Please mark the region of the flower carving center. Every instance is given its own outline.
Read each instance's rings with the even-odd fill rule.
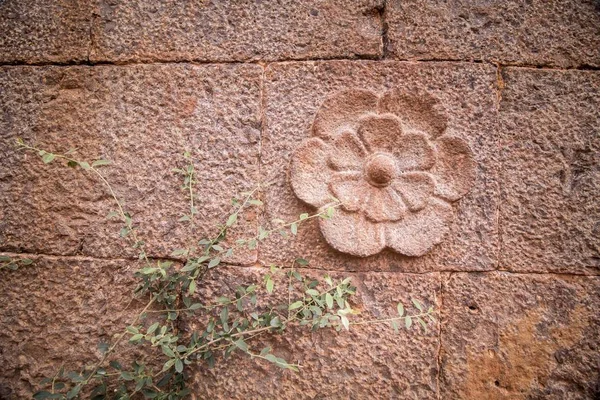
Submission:
[[[365,166],[365,173],[368,181],[375,186],[387,186],[393,179],[396,175],[396,164],[394,158],[385,154],[376,154],[368,160]]]

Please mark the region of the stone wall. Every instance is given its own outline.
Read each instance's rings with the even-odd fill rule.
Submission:
[[[335,250],[316,223],[308,222],[294,239],[273,238],[240,255],[209,278],[215,292],[256,278],[273,263],[282,264],[300,256],[310,260],[307,273],[352,276],[359,289],[357,307],[379,318],[394,314],[396,301],[410,302],[412,296],[438,307],[441,321],[426,333],[418,328],[396,334],[385,326],[362,326],[348,332],[297,332],[270,340],[278,353],[305,366],[299,374],[239,357],[233,364],[192,370],[195,398],[420,399],[598,399],[600,395],[600,57],[600,3],[596,1],[459,1],[339,0],[291,1],[0,0],[0,252],[11,256],[33,258],[33,266],[15,271],[0,270],[0,398],[28,398],[41,378],[65,365],[89,363],[101,358],[95,344],[120,330],[135,306],[121,312],[128,305],[136,254],[119,236],[119,223],[104,218],[112,206],[110,195],[89,175],[53,164],[43,165],[35,155],[15,150],[16,137],[58,152],[77,147],[78,154],[105,157],[115,163],[104,171],[133,214],[154,258],[166,257],[192,235],[211,235],[229,211],[229,198],[262,182],[273,182],[262,195],[264,206],[243,216],[244,224],[232,235],[245,238],[276,217],[287,220],[314,210],[290,184],[289,165],[294,155],[314,133],[314,122],[326,99],[349,90],[364,90],[379,96],[396,89],[431,107],[443,122],[441,130],[467,146],[475,168],[467,193],[447,206],[453,217],[430,229],[444,233],[433,248],[418,255],[398,251],[400,238],[366,258]],[[189,205],[172,170],[185,148],[192,149],[199,176],[197,206],[204,224],[194,232],[176,221]],[[402,121],[437,130],[433,114],[414,112],[409,101]],[[420,235],[420,216],[405,236]],[[347,240],[371,240],[359,229]],[[328,118],[348,117],[343,109]]]

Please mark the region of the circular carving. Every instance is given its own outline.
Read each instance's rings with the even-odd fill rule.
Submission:
[[[387,154],[377,154],[369,158],[365,164],[365,173],[368,180],[373,186],[384,187],[390,184],[397,173],[395,159]]]
[[[386,247],[409,256],[420,256],[442,241],[454,216],[451,203],[464,196],[471,188],[475,180],[476,166],[472,152],[465,140],[445,134],[447,123],[445,115],[437,110],[437,101],[427,94],[418,95],[392,90],[380,96],[367,90],[346,90],[326,99],[317,113],[312,127],[313,137],[306,140],[294,153],[290,168],[290,178],[293,190],[300,199],[318,208],[327,207],[335,197],[342,203],[333,218],[319,220],[320,229],[328,243],[337,250],[357,256],[368,256],[378,253]]]

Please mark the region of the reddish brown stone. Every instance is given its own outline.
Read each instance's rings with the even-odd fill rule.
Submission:
[[[77,62],[87,61],[91,44],[90,32],[93,8],[93,2],[84,0],[5,0],[0,3],[0,63],[16,63]]]
[[[482,270],[495,268],[497,253],[497,220],[498,194],[496,177],[497,153],[495,132],[496,112],[494,85],[496,72],[489,66],[462,64],[432,64],[385,62],[312,62],[270,65],[266,71],[266,128],[262,144],[262,180],[275,183],[266,190],[265,215],[261,223],[268,227],[276,217],[290,222],[305,212],[314,213],[317,209],[305,205],[296,199],[291,189],[294,182],[284,175],[284,171],[295,166],[290,160],[293,152],[308,138],[336,128],[341,123],[354,120],[355,111],[374,104],[369,94],[348,104],[347,112],[337,120],[320,116],[337,108],[335,102],[324,100],[335,93],[359,89],[366,93],[382,94],[394,88],[425,100],[422,105],[412,105],[426,111],[434,108],[426,99],[435,99],[436,112],[430,112],[426,117],[407,106],[404,114],[398,111],[416,131],[422,129],[460,138],[472,149],[477,167],[476,178],[471,192],[454,204],[455,219],[443,241],[423,257],[406,257],[386,251],[365,259],[344,255],[332,249],[323,238],[313,220],[302,225],[296,238],[283,239],[275,235],[260,247],[260,259],[265,263],[275,262],[282,263],[299,256],[310,259],[314,264],[326,269],[428,271],[444,269]],[[454,199],[465,193],[464,189],[448,185],[436,195]],[[326,191],[318,191],[315,183],[313,199],[296,190],[301,199],[312,204],[330,195]],[[352,240],[363,241],[368,230],[356,229],[349,233],[348,246],[353,246]],[[413,220],[405,222],[412,238],[420,233]],[[315,162],[310,173],[320,177],[328,171]],[[451,167],[440,165],[441,176],[450,176]],[[425,221],[443,231],[445,227],[433,218]],[[317,146],[307,150],[314,161],[319,150]],[[450,143],[443,150],[450,153],[457,148]],[[391,109],[401,101],[390,101],[388,105]],[[348,147],[340,142],[334,147],[342,149]],[[440,119],[439,115],[446,115],[447,122]],[[377,239],[361,243],[377,243]],[[369,253],[377,252],[378,248],[372,248]],[[419,206],[416,197],[413,206]]]
[[[443,291],[442,349],[441,354],[441,397],[445,399],[528,399],[533,398],[556,399],[591,399],[597,397],[600,356],[600,319],[597,311],[600,304],[600,278],[551,275],[534,275],[503,273],[456,273],[447,276]]]
[[[518,0],[478,1],[452,0],[448,1],[434,0],[391,0],[386,3],[385,19],[388,27],[387,34],[389,41],[388,50],[393,58],[413,60],[479,60],[522,65],[551,65],[565,67],[588,66],[600,66],[600,14],[597,2],[593,0],[549,2],[544,0],[522,1]]]
[[[103,157],[112,161],[113,165],[100,168],[139,227],[140,237],[146,241],[149,253],[156,256],[169,256],[174,249],[183,247],[218,231],[217,225],[224,223],[231,210],[230,198],[256,185],[259,146],[261,67],[254,65],[193,66],[189,65],[139,65],[124,67],[105,66],[91,67],[6,67],[0,70],[2,118],[0,122],[2,147],[0,163],[0,248],[54,254],[83,254],[104,257],[122,257],[136,254],[127,241],[119,238],[122,223],[104,218],[115,206],[110,194],[92,174],[54,164],[44,165],[38,155],[17,150],[14,144],[17,137],[51,151],[64,152],[71,148],[77,149],[76,157],[94,159]],[[187,165],[182,153],[190,150],[197,170],[196,205],[198,211],[196,229],[192,230],[189,223],[177,221],[181,216],[189,212],[188,192],[180,189],[184,177],[171,172],[173,168]],[[256,211],[252,210],[241,217],[243,226],[230,236],[254,236]],[[255,257],[248,254],[239,261],[250,262]]]
[[[99,0],[97,10],[99,17],[95,19],[92,33],[94,41],[91,57],[93,61],[172,61],[189,60],[212,61],[281,60],[287,59],[376,57],[382,54],[382,23],[380,11],[383,2],[379,0],[337,0],[314,3],[289,0],[278,2],[245,0],[231,2],[196,0],[192,2],[144,1],[115,1]]]
[[[501,225],[502,239],[501,268],[518,271],[546,271],[596,274],[600,273],[600,172],[598,168],[600,164],[600,73],[571,71],[541,71],[512,68],[503,71],[504,83],[500,113],[501,123],[500,127],[502,155],[501,183],[503,200],[501,204]]]
[[[98,348],[100,342],[109,343],[115,334],[121,333],[145,305],[137,301],[131,303],[135,282],[133,272],[140,267],[130,261],[120,260],[96,260],[83,257],[37,257],[32,257],[34,264],[13,271],[6,269],[0,271],[0,296],[4,305],[0,309],[0,365],[0,397],[4,399],[26,399],[39,389],[41,379],[54,376],[63,365],[66,371],[76,371],[86,365],[94,365],[103,357]],[[125,343],[116,357],[128,367],[133,360],[148,360],[141,349],[130,347]]]
[[[246,355],[235,353],[226,362],[219,357],[214,368],[210,369],[205,365],[191,367],[193,392],[200,398],[231,399],[263,398],[272,399],[357,398],[437,399],[437,377],[438,327],[432,324],[428,332],[414,326],[408,331],[403,328],[396,334],[388,324],[350,326],[350,331],[337,332],[331,328],[311,332],[309,328],[294,328],[281,335],[274,335],[247,342],[256,353],[269,344],[277,356],[301,365],[300,372],[287,371],[262,360],[250,360]],[[438,273],[417,275],[381,273],[349,274],[330,272],[334,280],[350,276],[358,289],[351,306],[362,313],[355,318],[373,319],[397,316],[396,305],[399,300],[405,304],[409,313],[414,314],[416,310],[411,305],[411,297],[436,307],[440,285]],[[203,294],[208,298],[232,295],[239,284],[261,283],[269,268],[230,267],[219,269],[209,276]],[[261,291],[262,305],[282,303],[287,304],[287,291],[288,279],[276,274],[274,295],[270,296]],[[304,269],[303,274],[322,279],[326,271]],[[186,319],[189,328],[202,324],[202,320]]]

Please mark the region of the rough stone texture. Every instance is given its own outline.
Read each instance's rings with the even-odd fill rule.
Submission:
[[[327,329],[311,333],[309,329],[297,329],[282,335],[276,335],[253,343],[258,353],[265,345],[270,345],[277,356],[302,364],[301,373],[286,371],[269,363],[249,359],[242,355],[234,354],[227,365],[218,359],[215,368],[199,367],[193,375],[193,388],[197,398],[236,399],[260,398],[265,399],[335,399],[350,398],[437,399],[437,357],[439,341],[437,325],[431,325],[428,332],[413,326],[410,331],[401,328],[397,335],[388,325],[351,326],[349,332],[337,332]],[[350,276],[359,290],[352,307],[361,311],[361,317],[367,319],[396,316],[396,303],[401,301],[408,306],[411,296],[427,304],[437,306],[440,282],[438,273],[419,275],[382,273],[362,274],[329,273],[335,280]],[[263,275],[270,269],[250,267],[242,268],[230,267],[219,270],[208,279],[204,293],[207,298],[233,294],[237,285],[262,282]],[[274,288],[280,300],[287,303],[287,278],[278,274]],[[322,278],[326,271],[304,270],[303,274]],[[188,321],[190,327],[202,321]],[[407,309],[412,315],[415,309]]]
[[[260,115],[261,67],[253,65],[192,66],[188,65],[157,66],[140,65],[125,67],[104,66],[92,67],[5,67],[0,70],[1,137],[0,184],[0,249],[68,255],[81,254],[103,257],[122,257],[137,254],[119,235],[122,223],[104,218],[115,206],[107,190],[91,175],[56,164],[44,165],[38,155],[16,151],[14,144],[17,136],[52,151],[63,152],[75,147],[78,157],[86,159],[105,157],[114,163],[101,169],[113,186],[117,196],[125,201],[125,208],[130,211],[150,254],[164,256],[204,236],[217,234],[217,224],[223,224],[231,210],[230,197],[255,186],[258,162]],[[186,166],[182,153],[186,149],[191,151],[197,169],[196,204],[200,223],[193,232],[189,223],[177,221],[180,216],[189,212],[188,192],[180,189],[183,177],[172,172],[172,168]],[[255,236],[256,211],[250,210],[239,219],[247,219],[233,235]],[[238,259],[245,262],[253,261],[254,256],[247,254]]]
[[[318,58],[335,58],[376,57],[382,54],[382,23],[380,10],[384,3],[380,0],[340,0],[309,2],[300,2],[289,0],[278,2],[246,0],[233,2],[197,0],[192,2],[146,1],[113,1],[99,0],[97,10],[98,16],[95,20],[92,33],[94,44],[90,59],[94,61],[154,61],[158,60],[171,61],[183,60],[214,61],[276,60]]]
[[[293,220],[302,213],[316,210],[296,199],[284,171],[288,168],[292,153],[307,138],[311,136],[311,124],[326,97],[343,90],[363,89],[381,94],[393,88],[415,95],[431,96],[438,101],[439,112],[448,117],[446,134],[460,138],[472,149],[477,165],[476,180],[470,193],[454,204],[455,219],[445,240],[424,257],[406,257],[386,251],[366,259],[344,255],[333,250],[318,232],[314,219],[304,224],[295,240],[272,236],[260,249],[260,259],[265,262],[284,262],[299,256],[305,257],[321,268],[365,271],[369,270],[428,271],[444,269],[483,270],[496,268],[497,262],[497,222],[498,194],[496,173],[497,143],[495,132],[496,110],[494,86],[496,78],[494,69],[484,65],[381,62],[335,62],[288,63],[269,66],[266,71],[266,124],[262,147],[262,180],[275,183],[269,188],[265,197],[265,214],[262,223],[268,226],[273,219]],[[427,119],[434,129],[442,129],[434,119]]]
[[[98,342],[108,342],[114,334],[122,332],[127,323],[134,318],[144,305],[137,302],[130,303],[136,282],[133,278],[133,272],[140,267],[129,261],[117,260],[96,260],[83,257],[32,257],[34,264],[15,271],[1,270],[0,295],[4,306],[0,308],[0,365],[0,399],[20,399],[31,398],[32,393],[40,389],[38,385],[43,378],[54,376],[63,364],[66,371],[73,371],[86,365],[93,365],[101,359],[102,355],[98,349]],[[125,345],[126,358],[121,358],[123,364],[136,358],[143,361],[145,355],[138,349]]]
[[[88,60],[88,55],[91,43],[90,34],[93,6],[93,2],[86,0],[5,0],[0,3],[0,63],[9,63],[81,62]]]
[[[411,256],[421,256],[441,241],[448,232],[453,216],[452,208],[449,203],[462,197],[469,191],[475,179],[476,166],[472,152],[464,140],[445,135],[446,118],[434,110],[435,100],[395,90],[388,91],[380,97],[373,92],[362,90],[347,90],[334,94],[326,99],[317,113],[312,129],[314,136],[304,142],[294,153],[290,167],[290,183],[297,197],[314,207],[324,210],[337,199],[342,204],[337,209],[336,218],[319,219],[320,229],[328,243],[338,251],[357,256],[371,256],[386,248]],[[440,121],[441,129],[435,130],[432,123]]]
[[[443,315],[441,369],[441,399],[598,399],[600,376],[598,366],[600,362],[600,317],[597,311],[600,304],[600,278],[553,275],[529,275],[506,273],[481,273],[477,274],[455,273],[447,277],[443,290]]]
[[[590,66],[600,66],[600,7],[596,0],[550,2],[542,0],[523,1],[519,0],[470,1],[462,0],[443,1],[439,0],[391,0],[386,3],[385,19],[387,24],[388,50],[391,57],[400,59],[471,60],[486,60],[519,65],[549,65],[565,67]]]
[[[508,68],[503,73],[505,88],[500,109],[502,161],[501,185],[502,189],[501,221],[502,243],[501,268],[518,271],[548,271],[596,274],[600,273],[600,203],[598,199],[600,192],[600,74],[596,72],[574,71],[542,71]]]

